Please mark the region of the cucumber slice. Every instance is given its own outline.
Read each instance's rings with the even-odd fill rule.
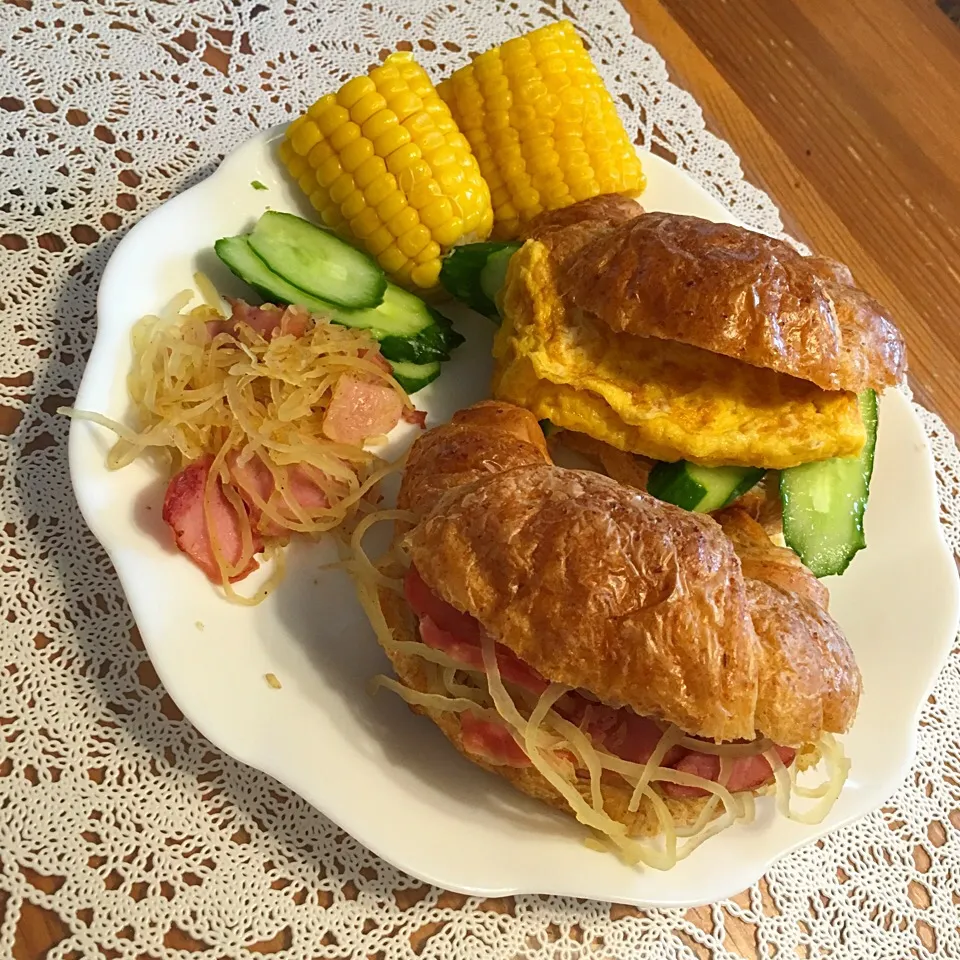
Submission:
[[[321,314],[342,325],[368,330],[381,344],[381,351],[387,359],[419,363],[448,359],[450,351],[463,342],[463,337],[454,330],[449,320],[430,308],[423,300],[391,283],[387,284],[383,301],[378,307],[358,310],[350,310],[314,297],[296,287],[272,270],[254,251],[246,236],[219,239],[214,246],[217,255],[235,274],[251,286],[267,301],[277,303],[293,303],[302,305],[313,313]]]
[[[388,283],[381,303],[376,307],[351,311],[334,305],[329,310],[332,319],[345,326],[368,330],[379,339],[387,336],[400,337],[412,337],[438,323],[436,316],[423,300],[394,284]]]
[[[311,296],[288,282],[269,268],[266,264],[253,250],[245,236],[236,236],[217,240],[214,245],[215,252],[222,262],[237,276],[248,284],[268,302],[288,304],[295,303],[303,306],[313,313],[327,314],[336,308],[328,302]]]
[[[422,363],[437,360],[449,360],[450,351],[461,344],[465,339],[450,326],[444,326],[438,323],[421,331],[412,337],[404,337],[388,335],[380,339],[380,348],[384,358],[405,362]]]
[[[515,251],[515,248],[504,248],[491,254],[481,272],[479,279],[481,290],[496,307],[498,295],[505,281],[509,263]]]
[[[427,385],[439,376],[442,364],[438,361],[420,364],[395,361],[391,361],[391,366],[393,370],[393,376],[408,394],[413,394]]]
[[[480,313],[492,318],[499,316],[495,300],[484,291],[481,278],[488,261],[493,255],[503,251],[515,252],[522,244],[515,242],[481,242],[455,247],[443,260],[439,277],[442,286],[453,296]],[[496,280],[492,269],[487,281],[488,287]]]
[[[873,468],[878,422],[877,396],[873,390],[867,390],[859,395],[860,410],[866,431],[866,441],[859,457],[833,459],[801,465],[781,471],[779,490],[783,507],[783,527],[785,542],[817,577],[842,574],[858,551],[866,546],[863,523]]]
[[[249,238],[253,251],[276,273],[311,296],[351,309],[376,307],[383,301],[387,283],[384,272],[374,260],[328,231],[292,214],[269,210],[261,216]]]
[[[765,472],[762,468],[727,466],[707,467],[683,461],[672,463],[661,462],[656,464],[649,475],[647,486],[648,492],[659,499],[691,511],[712,512],[727,506],[746,493],[761,480]]]

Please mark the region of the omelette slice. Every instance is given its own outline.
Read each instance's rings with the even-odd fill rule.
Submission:
[[[866,438],[855,392],[827,391],[809,382],[683,343],[619,332],[583,311],[566,306],[557,292],[555,269],[547,246],[532,239],[512,257],[502,294],[503,322],[494,344],[493,396],[526,408],[559,427],[588,434],[619,449],[664,461],[684,459],[708,466],[724,464],[782,469],[817,460],[858,455]]]

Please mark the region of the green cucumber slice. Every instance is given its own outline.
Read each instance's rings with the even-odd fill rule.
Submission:
[[[408,394],[413,394],[427,385],[439,376],[442,364],[438,361],[420,364],[395,361],[391,361],[393,376]]]
[[[867,390],[859,395],[860,409],[866,431],[866,441],[859,457],[838,458],[792,467],[781,472],[779,489],[783,508],[783,529],[785,542],[817,577],[842,574],[858,551],[866,546],[863,524],[874,460],[878,423],[878,406],[875,391]]]
[[[442,286],[453,296],[480,313],[494,319],[499,317],[494,295],[502,284],[502,277],[494,289],[496,275],[493,267],[487,278],[487,287],[493,290],[494,296],[487,295],[482,284],[482,274],[492,256],[503,251],[509,251],[509,255],[505,255],[505,260],[523,244],[516,242],[496,242],[491,241],[462,245],[454,248],[443,260],[439,277]]]
[[[312,313],[327,314],[336,307],[325,301],[311,296],[288,282],[273,271],[266,264],[253,250],[245,236],[221,238],[215,242],[214,249],[218,257],[234,274],[253,288],[266,302],[302,305]]]
[[[727,506],[746,493],[761,480],[765,472],[762,468],[727,466],[707,467],[683,461],[672,463],[658,462],[651,471],[646,485],[648,492],[659,499],[676,505],[687,510],[706,513],[715,511]]]
[[[498,314],[497,297],[505,281],[509,263],[516,249],[509,247],[494,252],[488,257],[487,261],[480,274],[479,281],[481,290],[496,307]]]
[[[376,307],[382,302],[388,283],[383,270],[371,257],[351,246],[331,232],[292,214],[269,210],[261,216],[248,239],[253,251],[276,273],[311,296],[351,309]]]
[[[314,297],[296,287],[272,270],[254,251],[246,236],[219,239],[214,246],[217,255],[234,273],[257,291],[265,300],[275,303],[292,303],[302,305],[313,313],[321,314],[340,324],[368,331],[381,342],[381,351],[386,359],[418,363],[449,359],[450,351],[462,343],[464,338],[454,330],[449,320],[431,308],[420,298],[391,283],[387,284],[382,304],[374,308],[350,310]]]

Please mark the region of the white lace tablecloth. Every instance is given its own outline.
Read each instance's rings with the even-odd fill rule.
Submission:
[[[695,101],[670,83],[658,52],[633,36],[627,15],[613,0],[569,0],[561,6],[533,0],[370,0],[196,0],[192,2],[7,0],[0,8],[0,197],[2,348],[0,352],[0,595],[0,956],[9,957],[25,902],[59,916],[66,935],[47,957],[161,957],[192,939],[216,957],[254,957],[268,944],[280,957],[571,958],[733,957],[734,936],[755,938],[759,956],[924,957],[934,941],[941,956],[960,956],[960,654],[955,650],[923,715],[917,761],[906,783],[881,812],[777,863],[762,883],[734,899],[700,911],[635,911],[600,903],[531,896],[485,903],[422,886],[383,863],[274,781],[225,757],[179,716],[146,661],[110,562],[83,524],[70,492],[65,447],[68,423],[54,412],[75,394],[95,329],[95,297],[102,270],[122,233],[167,197],[209,174],[223,154],[258,130],[283,120],[402,41],[411,41],[420,61],[438,77],[476,51],[563,14],[583,32],[628,125],[643,143],[661,145],[748,224],[775,234],[782,228],[772,201],[745,181],[733,151],[707,132]],[[945,528],[952,546],[960,547],[960,456],[941,420],[921,410],[936,453]]]

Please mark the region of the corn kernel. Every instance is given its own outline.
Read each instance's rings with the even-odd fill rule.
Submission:
[[[374,156],[374,147],[370,141],[362,137],[352,141],[342,151],[340,156],[341,164],[345,171],[353,173],[359,166]]]
[[[350,120],[342,125],[330,135],[329,142],[335,151],[339,153],[361,137],[360,127]]]
[[[420,219],[429,229],[434,230],[439,227],[453,217],[454,213],[450,200],[445,197],[440,197],[424,206],[420,211]]]
[[[369,119],[387,106],[386,99],[371,84],[371,90],[354,103],[350,108],[350,116],[352,121],[362,126]]]
[[[363,193],[358,189],[354,189],[351,193],[347,195],[341,203],[341,211],[345,219],[350,220],[356,217],[365,209],[366,205]]]
[[[396,238],[396,242],[399,249],[408,257],[413,258],[417,256],[431,240],[431,234],[428,228],[418,222]]]
[[[330,187],[330,196],[333,203],[337,204],[341,204],[349,194],[353,192],[355,188],[355,184],[351,175],[347,173],[342,173],[334,182]]]
[[[407,88],[391,96],[388,102],[390,107],[396,114],[401,122],[422,109],[423,105],[421,98]]]
[[[344,219],[337,204],[331,203],[322,210],[321,214],[321,218],[326,225],[332,229],[335,229],[341,225]]]
[[[375,83],[367,76],[358,76],[344,83],[335,95],[327,95],[331,100],[335,98],[338,103],[347,110],[351,110],[358,101],[375,89]]]
[[[322,187],[329,188],[343,172],[343,170],[338,157],[334,155],[330,157],[320,165],[316,172],[316,179],[318,184]]]
[[[431,240],[420,252],[414,259],[418,263],[424,263],[439,257],[441,253],[441,249],[439,245],[435,240]]]
[[[316,123],[320,131],[325,137],[329,137],[336,129],[349,120],[349,114],[347,110],[338,104],[333,103],[316,118]]]
[[[378,216],[386,223],[403,209],[408,206],[408,202],[401,191],[395,190],[377,205]]]
[[[456,216],[431,230],[436,241],[441,247],[454,245],[463,235],[463,221],[461,217]]]
[[[391,273],[398,270],[407,262],[407,258],[399,249],[395,244],[391,244],[381,253],[377,257],[378,262],[384,270]]]
[[[416,211],[408,205],[384,223],[395,237],[399,238],[419,225],[419,219]]]
[[[354,218],[350,222],[351,230],[358,239],[363,240],[367,239],[381,226],[381,222],[376,212],[376,210],[368,206],[364,206],[363,210]]]
[[[392,274],[396,282],[403,286],[413,286],[412,275],[415,264],[408,259],[401,267],[393,271]]]
[[[304,174],[299,177],[297,181],[303,192],[308,194],[314,190],[316,186],[314,178],[308,169]]]
[[[333,149],[328,141],[322,139],[313,147],[307,156],[307,167],[310,171],[314,171],[325,161],[334,154]]]
[[[361,127],[363,135],[367,138],[375,142],[380,137],[399,124],[399,120],[393,112],[386,107],[376,113],[365,122]]]
[[[373,256],[377,256],[390,246],[394,241],[394,237],[386,227],[381,225],[368,236],[366,242],[366,248]]]
[[[354,178],[357,186],[362,189],[366,189],[376,179],[386,172],[386,164],[384,159],[374,154],[360,164],[354,172]],[[364,141],[368,143],[371,141]]]
[[[400,78],[399,70],[392,64],[385,63],[369,71],[368,75],[378,89],[389,81],[396,80]]]
[[[422,180],[416,184],[406,193],[410,204],[418,210],[421,209],[438,197],[444,196],[444,192],[436,181],[431,178]]]
[[[399,176],[409,168],[415,165],[420,169],[421,154],[420,149],[415,143],[410,142],[394,149],[387,157],[387,166],[390,171]]]
[[[321,138],[321,133],[317,126],[314,122],[307,121],[296,129],[291,138],[291,143],[295,152],[301,156],[306,156]]]
[[[398,187],[396,179],[391,173],[385,172],[366,187],[364,191],[365,200],[369,206],[375,207],[391,196],[398,192]]]
[[[315,102],[307,111],[307,116],[315,119],[321,115],[327,108],[336,102],[336,95],[332,94],[327,94]]]
[[[431,288],[436,284],[441,267],[440,259],[435,259],[425,263],[414,266],[411,272],[411,279],[414,284],[422,288]]]
[[[389,164],[389,157],[393,152],[411,141],[411,134],[401,126],[397,125],[387,130],[374,139],[374,145],[377,154],[387,159]]]

